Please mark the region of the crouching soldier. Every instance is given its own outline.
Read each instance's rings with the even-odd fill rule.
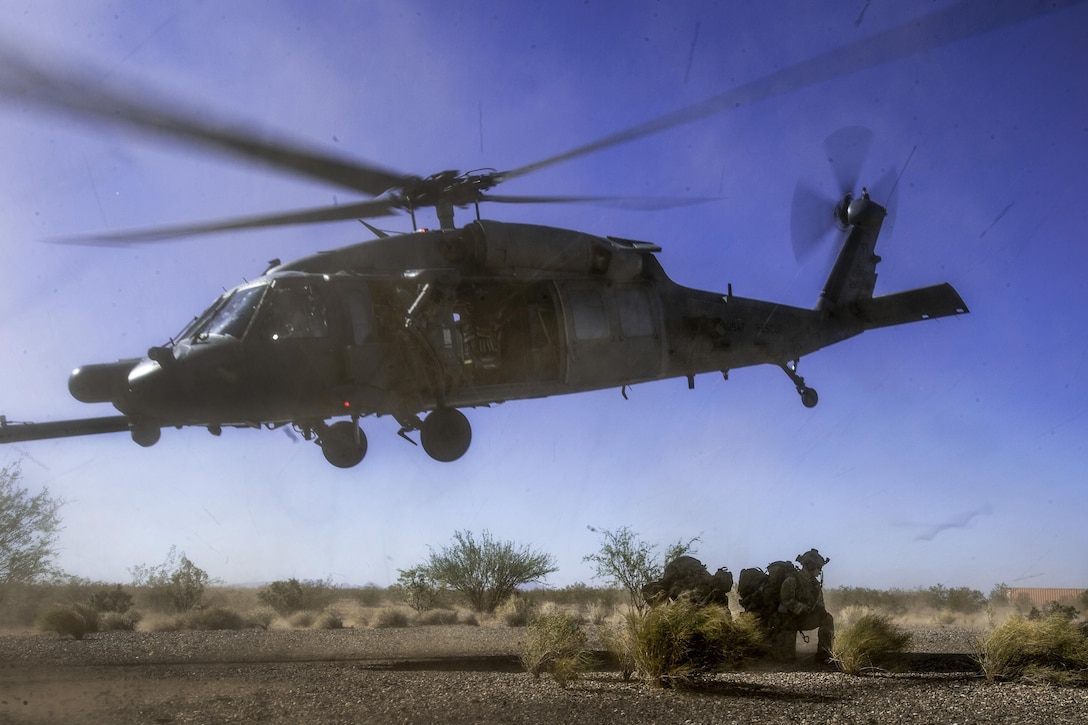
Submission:
[[[800,571],[791,566],[792,572],[783,579],[779,591],[779,603],[771,623],[772,650],[775,657],[784,660],[793,660],[796,656],[796,633],[818,629],[816,661],[822,663],[830,661],[834,635],[834,620],[825,608],[822,581],[822,569],[831,559],[823,557],[816,549],[812,549],[796,557],[801,566]]]

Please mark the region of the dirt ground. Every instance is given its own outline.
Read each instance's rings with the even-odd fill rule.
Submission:
[[[975,634],[953,628],[918,628],[913,649],[893,669],[856,677],[811,664],[804,653],[794,666],[761,665],[742,672],[722,673],[694,691],[666,690],[627,680],[606,663],[565,689],[546,676],[535,679],[523,671],[517,657],[523,629],[455,625],[396,629],[307,630],[152,633],[105,632],[77,641],[52,635],[13,634],[0,637],[0,723],[217,723],[221,722],[322,723],[380,722],[385,723],[607,723],[611,722],[954,723],[1088,723],[1088,690],[988,683],[977,675],[970,654]]]

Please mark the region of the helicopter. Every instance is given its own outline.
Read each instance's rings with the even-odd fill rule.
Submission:
[[[464,411],[510,401],[619,388],[662,379],[685,379],[692,389],[697,375],[771,364],[783,371],[807,409],[820,399],[798,371],[801,358],[874,329],[969,313],[966,303],[949,283],[875,296],[879,240],[894,193],[883,179],[869,189],[859,184],[862,154],[837,153],[842,147],[867,147],[871,136],[855,127],[831,135],[825,144],[829,158],[854,157],[833,167],[839,186],[830,198],[799,189],[795,196],[794,229],[829,229],[840,236],[840,249],[814,307],[804,308],[722,292],[688,288],[670,279],[657,256],[662,248],[653,242],[481,218],[481,203],[569,203],[607,201],[609,197],[511,196],[490,193],[495,186],[549,165],[726,110],[737,104],[730,94],[532,164],[509,170],[443,171],[426,177],[400,173],[227,123],[216,123],[165,102],[145,100],[69,70],[25,68],[36,86],[1,89],[59,113],[122,125],[369,194],[374,199],[322,208],[88,237],[84,241],[117,244],[227,231],[409,214],[414,232],[392,235],[367,224],[377,238],[284,262],[274,259],[259,277],[225,292],[180,332],[140,356],[79,366],[69,375],[69,391],[80,403],[112,405],[120,415],[40,423],[14,423],[0,416],[0,443],[125,432],[141,447],[157,444],[164,428],[200,427],[219,437],[225,428],[287,428],[316,443],[329,463],[343,469],[361,464],[370,445],[360,421],[389,415],[399,424],[398,433],[438,462],[458,461],[470,448],[473,432]],[[756,99],[781,90],[785,69],[742,91]],[[440,228],[416,229],[416,211],[434,207]],[[460,227],[454,223],[454,209],[475,207],[475,219]],[[822,209],[814,224],[806,220],[814,197]],[[639,200],[652,207],[685,202],[684,200]],[[853,60],[851,48],[836,52],[836,57]],[[8,68],[23,61],[6,55]],[[824,70],[805,83],[827,78]]]

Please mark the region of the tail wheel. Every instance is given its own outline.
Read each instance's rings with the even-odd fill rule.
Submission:
[[[368,443],[365,434],[357,424],[349,421],[339,421],[328,427],[320,437],[318,442],[327,461],[338,468],[350,468],[360,463],[367,453]]]
[[[420,438],[422,446],[430,457],[440,462],[452,462],[463,456],[468,449],[471,442],[471,426],[465,415],[456,408],[439,408],[428,415],[420,428]]]

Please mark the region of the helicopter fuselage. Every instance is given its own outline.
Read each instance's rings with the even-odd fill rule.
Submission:
[[[122,415],[138,444],[153,445],[163,427],[202,426],[218,434],[223,427],[292,425],[319,442],[334,465],[353,465],[365,455],[366,441],[357,425],[359,418],[389,415],[400,421],[402,434],[419,429],[427,452],[439,460],[455,460],[469,448],[470,428],[458,409],[685,377],[760,364],[777,364],[792,378],[806,406],[816,405],[815,394],[796,373],[796,362],[804,355],[877,326],[967,311],[957,294],[947,285],[872,299],[877,257],[872,253],[884,209],[872,204],[879,213],[856,221],[817,307],[806,309],[681,286],[668,277],[654,254],[661,250],[653,244],[541,226],[478,220],[463,228],[419,232],[360,243],[272,267],[259,278],[227,292],[167,345],[151,348],[146,357],[77,368],[68,380],[71,393],[82,402],[112,404]]]

